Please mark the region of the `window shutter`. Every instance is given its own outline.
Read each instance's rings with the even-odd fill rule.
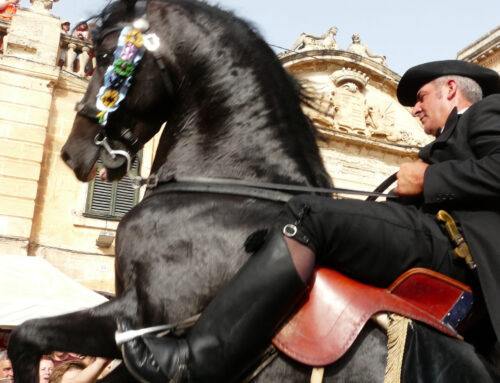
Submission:
[[[139,194],[139,190],[133,188],[130,177],[128,175],[118,182],[108,183],[101,181],[98,176],[89,184],[89,188],[87,198],[86,210],[83,216],[106,219],[118,220],[122,217],[134,206],[138,203]],[[139,174],[140,162],[140,155],[137,155],[133,162],[132,169],[133,174]],[[100,158],[98,161],[98,167],[103,166]]]

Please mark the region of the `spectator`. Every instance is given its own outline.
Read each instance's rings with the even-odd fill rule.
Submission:
[[[60,32],[67,35],[71,35],[70,30],[70,22],[66,20],[65,20],[61,22],[61,28],[62,32]]]
[[[56,367],[48,382],[53,383],[95,383],[98,378],[110,361],[104,358],[93,358],[93,361],[87,365],[82,360],[76,360],[65,362]]]
[[[15,382],[14,381],[14,377],[12,365],[10,360],[8,357],[7,352],[8,351],[4,350],[0,352],[0,379],[5,378],[9,379],[11,383]]]
[[[91,38],[88,25],[86,21],[82,21],[77,24],[77,25],[73,32],[73,36],[82,39],[87,40],[91,40]]]
[[[51,353],[50,357],[53,361],[56,367],[64,362],[83,359],[83,358],[71,353],[59,351],[55,351]]]
[[[17,6],[20,0],[0,0],[0,18],[4,19],[11,20],[13,15],[15,14],[17,10]]]
[[[39,383],[48,383],[51,375],[54,369],[55,364],[53,360],[48,356],[42,356],[39,363]]]
[[[109,374],[123,362],[119,359],[114,359],[108,364],[99,376],[98,379],[102,379],[108,375]]]
[[[2,19],[11,20],[13,15],[16,13],[17,9],[17,4],[18,4],[20,0],[0,0],[0,19]],[[3,38],[6,34],[2,32],[0,35],[0,53],[3,53]]]

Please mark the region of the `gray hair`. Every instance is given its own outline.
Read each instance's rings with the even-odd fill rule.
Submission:
[[[449,80],[454,80],[457,84],[458,88],[466,99],[470,102],[473,103],[480,101],[483,97],[483,93],[482,89],[478,83],[474,80],[468,77],[461,76],[457,75],[449,75],[440,77],[434,80],[436,86],[441,86],[445,84]]]
[[[3,360],[8,360],[9,358],[7,352],[7,350],[4,350],[0,351],[0,361]]]

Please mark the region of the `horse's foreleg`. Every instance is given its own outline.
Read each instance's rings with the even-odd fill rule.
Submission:
[[[16,383],[32,383],[38,380],[38,363],[41,356],[55,350],[75,352],[86,355],[106,357],[112,359],[122,357],[114,341],[114,335],[116,328],[115,321],[117,317],[128,315],[134,315],[136,308],[135,300],[123,296],[114,300],[90,309],[50,318],[36,319],[27,321],[13,331],[9,340],[8,353],[13,365]]]

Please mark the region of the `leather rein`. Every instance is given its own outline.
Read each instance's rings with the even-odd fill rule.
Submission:
[[[197,193],[206,193],[239,196],[284,203],[291,199],[294,196],[300,194],[316,194],[328,196],[338,194],[342,194],[368,196],[367,201],[375,201],[378,197],[393,198],[397,196],[382,192],[396,180],[396,172],[385,180],[373,191],[367,191],[339,188],[325,188],[296,185],[262,182],[247,181],[238,179],[220,178],[196,177],[173,177],[160,182],[155,174],[146,179],[142,179],[142,184],[147,185],[147,192],[143,200],[159,194],[178,192]]]

